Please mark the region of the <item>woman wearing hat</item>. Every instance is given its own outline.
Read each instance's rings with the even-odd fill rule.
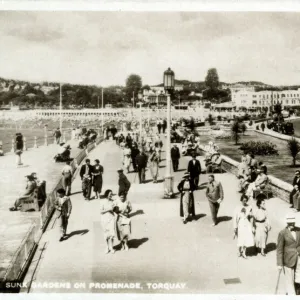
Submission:
[[[254,246],[254,235],[253,237],[254,232],[253,219],[252,207],[248,203],[249,199],[247,195],[243,194],[240,200],[243,204],[237,208],[235,212],[233,220],[234,226],[234,237],[238,236],[237,237],[237,243],[239,250],[239,255],[247,259],[246,252],[246,248]]]
[[[25,189],[25,193],[19,198],[15,201],[14,206],[9,209],[10,211],[14,211],[18,210],[18,208],[21,204],[21,200],[24,198],[26,198],[32,194],[37,186],[35,181],[33,177],[30,175],[28,175],[24,177],[28,178],[27,179],[27,184]]]
[[[149,167],[150,169],[153,180],[153,183],[157,183],[158,174],[159,170],[159,164],[160,160],[159,155],[156,150],[152,149],[150,153],[149,161],[150,161]]]
[[[186,172],[183,177],[183,180],[179,183],[177,188],[181,195],[180,200],[180,215],[183,219],[183,223],[186,224],[190,215],[192,215],[192,217],[195,217],[195,212],[194,197],[193,193],[194,189],[194,185],[190,178],[190,176],[188,172]]]

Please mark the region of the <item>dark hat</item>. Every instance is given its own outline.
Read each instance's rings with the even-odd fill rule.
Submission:
[[[123,172],[123,170],[124,169],[121,168],[117,169],[117,172]]]
[[[183,178],[189,178],[191,176],[189,174],[185,174],[184,173]]]

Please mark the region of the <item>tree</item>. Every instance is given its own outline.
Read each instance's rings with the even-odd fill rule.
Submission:
[[[276,114],[278,117],[282,115],[282,107],[280,103],[276,103],[278,104],[275,104],[273,109]]]
[[[210,68],[207,73],[205,80],[205,83],[207,87],[211,90],[217,90],[219,85],[219,79],[216,68]]]
[[[135,74],[130,74],[126,80],[126,95],[128,100],[129,100],[133,97],[133,93],[135,94],[135,98],[136,97],[138,93],[142,86],[142,80],[140,76]]]
[[[243,134],[244,136],[246,129],[247,131],[247,127],[243,122],[240,127]]]
[[[240,140],[240,122],[237,120],[235,120],[232,125],[231,129],[231,133],[232,137],[235,141],[236,146],[237,145],[239,140]]]
[[[265,125],[266,124],[262,123],[261,126],[262,131],[266,130],[265,129]]]
[[[287,145],[288,150],[293,159],[293,167],[295,167],[296,163],[296,157],[298,154],[300,150],[300,145],[298,141],[293,137],[292,139],[288,140]]]
[[[209,114],[208,117],[208,121],[210,125],[213,123],[213,119],[212,114]]]

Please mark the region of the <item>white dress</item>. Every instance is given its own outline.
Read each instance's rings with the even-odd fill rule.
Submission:
[[[249,206],[239,206],[235,211],[233,222],[234,222],[234,229],[237,229],[237,246],[240,247],[250,247],[254,246],[254,236],[252,230],[252,226],[251,219],[253,218],[252,211],[252,207],[248,205]]]

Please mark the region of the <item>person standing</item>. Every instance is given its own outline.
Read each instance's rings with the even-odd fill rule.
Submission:
[[[239,206],[235,211],[233,220],[234,226],[234,233],[237,238],[237,243],[239,250],[239,255],[246,259],[247,257],[246,252],[246,248],[254,246],[254,235],[253,237],[254,231],[253,220],[252,207],[248,203],[249,198],[243,193],[240,200],[242,202],[242,206]]]
[[[187,224],[189,216],[195,217],[195,212],[194,197],[193,193],[194,189],[194,185],[190,178],[190,176],[188,172],[186,172],[182,180],[178,185],[177,188],[180,193],[180,215],[183,219],[183,224]]]
[[[150,163],[150,171],[153,179],[153,183],[157,183],[158,174],[159,170],[159,163],[160,161],[159,156],[156,150],[155,149],[151,150],[151,151],[149,159]]]
[[[127,143],[123,151],[123,165],[127,173],[129,173],[130,166],[131,162],[131,150]]]
[[[293,189],[290,194],[290,200],[291,208],[294,208],[294,205],[293,198],[296,192],[297,192],[296,187],[297,186],[298,186],[298,190],[300,190],[300,172],[298,169],[295,173],[295,175],[293,181]]]
[[[265,251],[267,242],[268,234],[271,229],[271,228],[265,206],[265,200],[262,198],[258,198],[257,201],[256,206],[257,204],[257,209],[253,210],[253,216],[255,231],[255,245],[257,250],[260,249],[261,251],[261,255],[264,256],[266,255]]]
[[[119,188],[118,195],[120,196],[122,193],[126,197],[131,186],[131,184],[129,180],[127,178],[123,173],[123,168],[122,170],[121,168],[117,170],[118,174],[119,174],[119,178],[118,182]]]
[[[59,222],[60,229],[61,233],[61,236],[59,241],[63,241],[63,240],[67,234],[66,235],[67,230],[68,222],[72,209],[72,204],[70,198],[66,195],[66,191],[63,189],[58,189],[57,192],[57,197],[54,203],[54,206],[56,210],[56,217]]]
[[[57,128],[54,133],[54,136],[57,144],[60,144],[61,132],[59,128]]]
[[[90,159],[86,159],[85,162],[84,166],[83,164],[80,170],[80,175],[82,182],[82,187],[83,195],[85,200],[90,200],[92,181],[92,175],[93,169],[91,165],[90,164]]]
[[[106,254],[110,252],[115,254],[115,250],[113,248],[113,242],[116,235],[116,225],[114,211],[113,213],[114,207],[114,202],[112,196],[112,191],[108,189],[108,190],[105,191],[104,195],[105,199],[102,201],[100,203],[101,223],[103,228],[104,236],[106,243],[106,248],[105,252]]]
[[[160,120],[157,120],[157,124],[158,134],[162,133],[161,132],[161,125],[162,127]]]
[[[212,226],[216,226],[218,222],[217,221],[217,217],[220,206],[220,203],[223,201],[224,197],[223,189],[221,183],[216,181],[214,175],[209,175],[208,180],[209,181],[207,187],[206,192],[206,196],[208,200],[211,212],[213,222]]]
[[[135,142],[134,142],[132,147],[131,154],[131,159],[134,171],[135,172],[137,172],[136,159],[137,156],[140,152]]]
[[[103,176],[104,170],[102,165],[100,165],[100,161],[97,159],[95,160],[95,164],[93,167],[93,172],[92,170],[93,178],[93,184],[95,195],[95,199],[99,199],[102,190],[103,180]]]
[[[73,170],[70,164],[71,162],[68,160],[62,170],[62,176],[63,174],[62,181],[63,189],[65,190],[66,194],[66,196],[70,196],[71,194],[71,188],[72,180]]]
[[[125,250],[128,251],[128,241],[130,237],[131,231],[131,221],[129,217],[129,214],[132,210],[132,206],[130,201],[126,199],[125,194],[120,194],[119,199],[115,201],[114,205],[115,205],[114,211],[117,215],[117,222],[116,220],[117,228],[116,226],[117,230],[118,239],[120,240],[121,244],[121,250]]]
[[[136,157],[136,162],[139,178],[139,182],[140,184],[145,182],[145,170],[147,166],[148,158],[146,154],[145,153],[143,148],[141,148],[140,152]]]
[[[196,189],[198,188],[199,180],[199,176],[201,173],[201,166],[200,161],[196,159],[196,155],[194,152],[192,155],[192,160],[190,160],[188,164],[188,168],[187,170],[190,174],[191,179],[194,185],[194,189]]]
[[[178,171],[180,155],[180,153],[179,149],[176,144],[173,144],[172,148],[171,149],[171,157],[173,169],[174,172]]]
[[[164,135],[167,127],[167,122],[165,118],[162,122],[162,127],[163,133]]]
[[[286,291],[288,295],[296,295],[295,282],[300,284],[300,261],[299,257],[300,249],[300,234],[299,230],[295,226],[295,217],[289,214],[286,219],[287,226],[283,230],[279,232],[277,243],[277,264],[279,271],[283,270],[285,281]]]

